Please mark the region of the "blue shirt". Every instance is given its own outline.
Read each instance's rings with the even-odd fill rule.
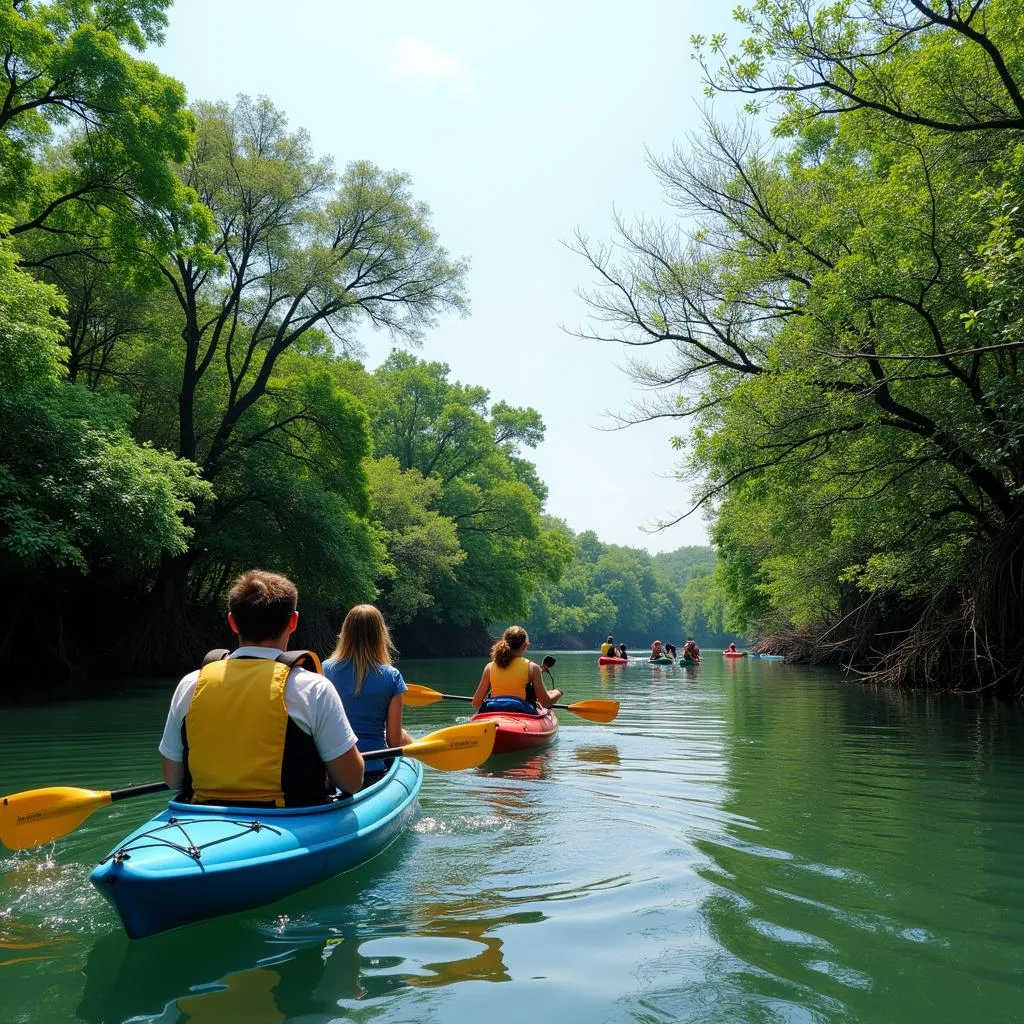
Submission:
[[[389,664],[369,669],[364,678],[360,694],[356,697],[354,664],[347,660],[329,659],[323,663],[323,673],[337,689],[349,721],[358,739],[357,748],[362,752],[386,748],[386,717],[391,698],[408,690],[400,671]],[[382,770],[387,766],[383,759],[365,763],[365,771]]]

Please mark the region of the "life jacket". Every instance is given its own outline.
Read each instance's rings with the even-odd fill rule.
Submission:
[[[181,798],[192,802],[248,806],[309,806],[327,801],[326,771],[313,739],[289,717],[285,702],[285,687],[291,667],[301,664],[312,671],[321,672],[319,657],[312,651],[286,651],[273,660],[265,658],[227,658],[228,650],[220,649],[207,654],[182,725],[185,770]]]
[[[490,696],[495,698],[500,697],[515,697],[521,700],[528,700],[532,695],[532,686],[528,688],[531,663],[524,657],[513,658],[507,667],[502,668],[495,662],[491,662],[490,673]]]
[[[615,647],[611,644],[606,642],[601,645],[600,654],[602,657],[607,656],[615,656]]]

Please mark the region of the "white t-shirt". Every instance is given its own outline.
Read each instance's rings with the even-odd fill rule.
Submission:
[[[300,667],[293,667],[287,678],[284,695],[287,714],[303,731],[312,736],[321,760],[327,762],[343,754],[356,745],[357,738],[346,716],[339,694],[331,682],[322,675]],[[169,760],[181,763],[185,758],[180,729],[190,705],[200,671],[196,670],[182,678],[173,695],[159,749],[160,753]],[[230,654],[230,658],[238,657],[276,659],[282,652],[278,649],[263,647],[240,647]]]

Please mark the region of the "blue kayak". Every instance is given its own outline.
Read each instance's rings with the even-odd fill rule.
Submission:
[[[139,938],[204,919],[269,903],[364,863],[388,845],[411,822],[424,771],[417,760],[397,758],[384,778],[354,796],[322,806],[299,808],[237,808],[170,801],[167,807],[126,838],[93,870],[89,881],[114,905],[130,938]]]

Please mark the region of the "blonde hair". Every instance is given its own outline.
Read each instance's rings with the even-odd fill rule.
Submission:
[[[362,604],[353,607],[346,616],[339,633],[336,646],[331,655],[333,659],[350,661],[354,664],[355,694],[359,695],[367,672],[380,666],[391,664],[391,658],[396,652],[385,620],[378,608],[369,604]]]
[[[501,668],[507,667],[514,658],[520,655],[529,640],[526,630],[522,626],[514,625],[507,628],[504,632],[502,638],[497,641],[492,648],[491,655],[492,660]]]

